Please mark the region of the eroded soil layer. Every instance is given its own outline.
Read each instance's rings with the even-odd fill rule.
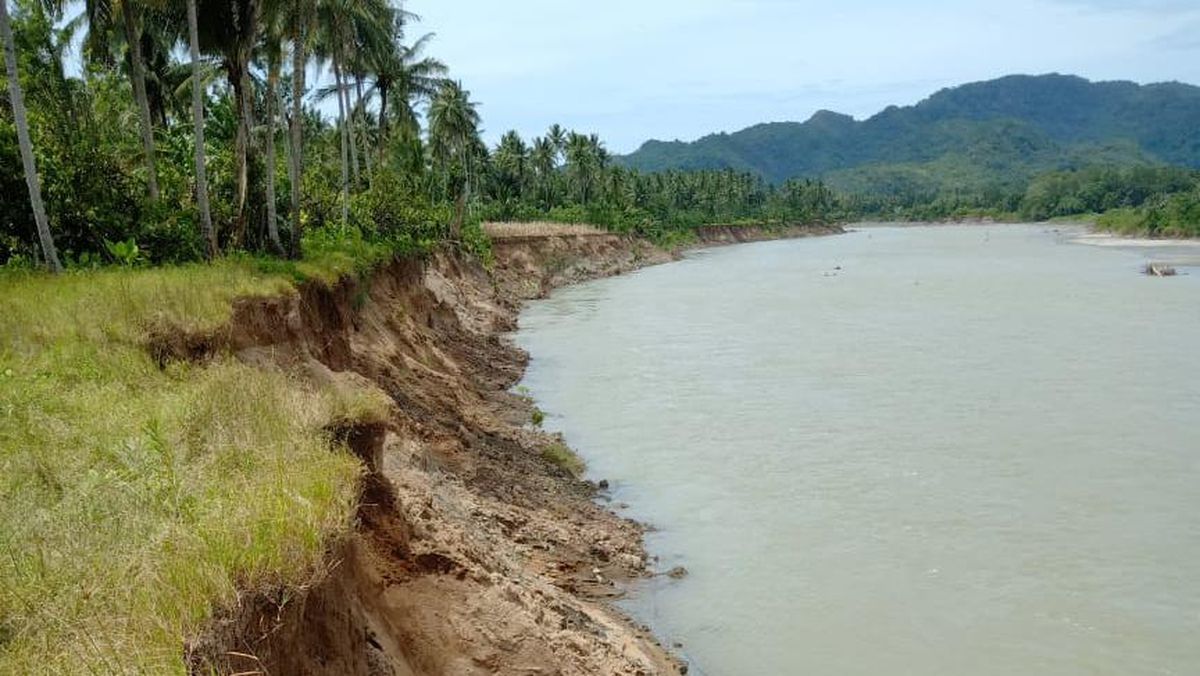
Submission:
[[[507,340],[523,299],[541,296],[557,286],[672,260],[672,255],[634,238],[606,234],[515,238],[494,242],[495,263],[491,271],[454,253],[439,253],[424,261],[398,261],[364,279],[347,278],[332,289],[312,284],[293,297],[242,300],[232,322],[220,335],[159,340],[152,347],[161,360],[199,358],[209,351],[228,350],[247,362],[288,370],[315,381],[381,389],[394,403],[388,421],[330,430],[365,461],[360,503],[354,531],[330,546],[326,564],[303,589],[249,590],[186,647],[193,673],[342,674],[686,674],[686,665],[659,645],[649,630],[624,617],[610,605],[625,582],[653,573],[642,543],[643,527],[597,505],[597,486],[574,477],[557,459],[561,440],[531,425],[532,403],[508,391],[521,376],[528,357]],[[838,228],[807,228],[771,233],[741,228],[714,228],[701,234],[711,244],[836,232]]]

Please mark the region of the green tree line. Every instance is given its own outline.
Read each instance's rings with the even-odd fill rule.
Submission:
[[[470,240],[480,219],[539,218],[578,221],[654,236],[704,223],[775,223],[834,219],[843,215],[844,203],[820,182],[799,180],[774,186],[748,173],[725,171],[640,173],[615,166],[599,138],[552,126],[545,135],[527,142],[511,131],[492,149],[481,140],[479,106],[440,60],[426,55],[431,34],[409,39],[417,18],[389,0],[87,0],[76,17],[61,0],[16,0],[2,13],[7,99],[0,108],[0,263],[42,264],[53,270],[112,262],[182,262],[243,251],[291,258],[329,238],[360,237],[405,249],[444,239]],[[70,56],[75,42],[83,42],[82,59]],[[320,109],[336,110],[329,120]]]
[[[449,239],[480,245],[477,223],[483,219],[582,222],[663,239],[701,224],[784,224],[864,218],[939,219],[978,215],[1035,219],[1120,209],[1120,227],[1165,235],[1195,232],[1196,171],[1164,167],[1088,168],[1044,173],[1023,181],[967,182],[954,188],[924,179],[919,166],[878,165],[871,169],[872,191],[843,192],[815,179],[765,180],[759,173],[730,169],[642,172],[617,164],[599,137],[554,126],[532,140],[508,131],[494,148],[482,142],[478,105],[442,61],[427,55],[432,35],[410,36],[418,18],[390,0],[86,0],[75,17],[63,0],[11,0],[0,13],[6,63],[0,121],[0,264],[41,264],[53,270],[112,262],[182,262],[241,252],[297,258],[308,248],[357,237],[403,249]],[[84,45],[79,59],[70,52],[75,43]]]
[[[829,221],[847,217],[844,200],[819,181],[798,179],[777,186],[752,173],[727,170],[640,172],[615,165],[599,137],[566,130],[555,123],[543,135],[526,142],[515,130],[505,133],[493,151],[482,162],[486,169],[481,185],[483,217],[493,220],[544,220],[588,223],[657,238],[706,223],[772,225]]]
[[[936,220],[975,217],[1036,221],[1075,216],[1097,216],[1098,225],[1127,232],[1158,236],[1195,236],[1200,233],[1200,213],[1193,206],[1200,203],[1200,171],[1174,166],[1139,165],[1131,167],[1089,166],[1071,170],[1043,172],[1024,183],[1016,182],[954,189],[936,188],[895,179],[907,172],[900,168],[892,175],[894,182],[891,190],[856,193],[844,198],[850,211],[860,216],[909,220]],[[875,170],[886,175],[886,167]]]
[[[52,269],[121,259],[133,252],[156,262],[195,260],[238,250],[299,257],[306,232],[370,224],[371,236],[408,244],[445,237],[449,219],[446,177],[478,140],[478,114],[463,87],[448,78],[446,65],[424,53],[431,36],[407,39],[416,17],[386,0],[193,0],[149,3],[138,0],[88,0],[78,16],[66,17],[67,5],[37,0],[16,0],[11,15],[7,1],[0,16],[5,50],[5,105],[0,106],[0,261],[39,261]],[[70,46],[79,38],[84,46],[78,75],[71,74]],[[336,100],[336,118],[325,120],[317,106]],[[329,84],[305,82],[309,73],[319,73]],[[422,128],[421,107],[429,106],[428,123]]]

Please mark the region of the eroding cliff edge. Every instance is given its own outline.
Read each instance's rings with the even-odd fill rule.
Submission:
[[[610,605],[624,583],[652,572],[642,544],[643,527],[596,505],[597,487],[574,476],[559,459],[561,440],[531,425],[532,403],[509,391],[522,374],[528,357],[504,337],[514,328],[521,301],[580,280],[621,273],[675,257],[639,239],[609,234],[497,239],[492,270],[448,251],[421,261],[397,261],[366,279],[347,278],[333,288],[310,284],[293,297],[242,300],[229,327],[219,335],[163,343],[161,358],[199,358],[205,350],[229,350],[245,361],[298,374],[297,378],[380,390],[394,403],[387,421],[348,424],[330,432],[365,460],[360,502],[354,530],[330,545],[325,567],[303,588],[249,590],[185,648],[193,673],[348,674],[686,674],[686,665],[660,646],[649,630],[624,617]],[[719,229],[701,235],[718,243],[837,232],[836,228],[805,228],[779,233]]]

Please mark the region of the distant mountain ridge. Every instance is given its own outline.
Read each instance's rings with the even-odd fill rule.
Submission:
[[[693,142],[648,141],[635,152],[615,159],[621,165],[646,171],[729,168],[754,172],[775,183],[794,177],[824,177],[840,187],[887,190],[887,180],[900,180],[907,187],[923,181],[932,187],[983,185],[1019,181],[1039,171],[1098,163],[1120,165],[1161,163],[1200,167],[1200,87],[1176,82],[1141,85],[1127,81],[1093,82],[1077,76],[1053,74],[1036,76],[1015,75],[943,89],[913,106],[892,106],[863,121],[822,109],[805,122],[778,122],[755,125],[734,133],[711,134]]]

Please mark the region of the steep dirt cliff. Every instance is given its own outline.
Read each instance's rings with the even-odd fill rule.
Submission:
[[[671,260],[672,255],[638,239],[608,234],[496,239],[492,270],[448,251],[421,261],[397,261],[365,279],[345,279],[333,288],[309,284],[297,296],[240,301],[230,326],[219,335],[159,341],[160,359],[201,357],[210,350],[230,350],[246,361],[334,384],[379,389],[394,403],[388,420],[330,430],[364,460],[360,507],[353,530],[328,548],[327,565],[302,589],[249,590],[186,648],[194,673],[345,674],[686,674],[686,666],[660,646],[648,630],[624,617],[607,602],[620,595],[622,583],[651,573],[642,543],[643,527],[596,505],[597,488],[570,473],[561,440],[531,425],[532,403],[509,391],[522,373],[528,357],[503,336],[515,327],[520,300],[543,295],[555,286]],[[742,241],[751,234],[717,230],[711,235],[715,241]],[[808,229],[790,236],[829,231]]]

